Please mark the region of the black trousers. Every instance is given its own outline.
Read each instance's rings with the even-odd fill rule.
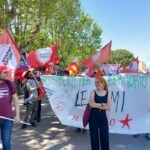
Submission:
[[[91,111],[89,123],[90,134],[91,142],[91,146],[92,150],[109,150],[109,137],[108,122],[107,118],[106,113],[107,112],[96,109],[92,109]]]
[[[41,100],[38,101],[38,106],[37,110],[36,119],[38,121],[40,121],[41,117]]]

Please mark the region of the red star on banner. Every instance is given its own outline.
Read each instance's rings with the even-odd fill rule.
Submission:
[[[123,129],[126,125],[130,130],[129,121],[133,120],[131,119],[129,119],[129,114],[127,114],[124,120],[120,120],[120,121],[123,125],[122,127]]]

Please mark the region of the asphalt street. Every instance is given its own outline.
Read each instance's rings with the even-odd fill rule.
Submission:
[[[60,124],[58,120],[52,111],[49,104],[47,100],[44,100],[42,106],[42,117],[41,122],[37,123],[37,127],[32,127],[30,126],[23,130],[20,127],[20,125],[15,124],[13,129],[12,138],[12,150],[90,150],[90,143],[89,130],[85,133],[79,132],[80,133],[75,133],[75,128],[66,126]],[[150,141],[145,138],[144,135],[140,135],[140,136],[136,138],[132,135],[128,135],[110,134],[110,150],[150,150]],[[20,100],[21,110],[21,116],[23,116],[25,112],[25,108],[22,104],[22,100]],[[0,150],[2,147],[1,142],[0,144]]]

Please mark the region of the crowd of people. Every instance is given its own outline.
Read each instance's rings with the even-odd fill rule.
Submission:
[[[8,75],[9,71],[7,67],[4,65],[0,65],[0,114],[1,118],[0,119],[0,123],[1,139],[3,147],[3,150],[11,150],[11,132],[12,134],[13,121],[10,119],[13,119],[12,102],[14,103],[16,115],[15,120],[16,123],[19,123],[20,121],[20,111],[19,102],[17,94],[17,91],[14,83],[8,80]]]
[[[96,71],[95,71],[91,77],[95,77],[95,90],[91,91],[89,104],[91,108],[91,111],[89,121],[89,125],[91,144],[91,149],[94,150],[109,150],[109,129],[108,122],[106,114],[106,111],[111,109],[111,97],[109,92],[107,83],[103,77],[102,77],[104,74],[103,70],[98,69],[100,70]],[[7,67],[3,65],[0,65],[0,117],[1,115],[0,122],[1,137],[3,148],[3,150],[11,150],[11,135],[13,124],[13,122],[20,123],[19,103],[15,84],[7,79],[8,77],[9,71]],[[42,97],[39,96],[41,91],[40,90],[42,86],[42,83],[40,77],[41,74],[39,70],[35,69],[33,70],[28,70],[24,75],[24,80],[22,81],[22,85],[24,93],[24,105],[26,108],[26,112],[24,118],[24,122],[29,123],[30,123],[32,127],[37,127],[37,126],[36,122],[40,122],[41,120],[41,108],[42,100],[45,95]],[[54,69],[52,74],[64,76],[69,76],[70,74],[68,70],[64,70]],[[14,102],[14,104],[16,112],[16,116],[14,120],[11,119],[13,119],[12,102]],[[21,129],[27,129],[27,124],[22,124]],[[77,128],[76,131],[81,131],[81,129]],[[149,139],[148,134],[146,134],[147,139]],[[84,129],[83,132],[85,131]]]

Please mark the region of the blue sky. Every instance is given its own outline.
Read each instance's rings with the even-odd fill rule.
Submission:
[[[101,35],[102,41],[102,45],[104,45],[111,40],[112,40],[112,48],[113,50],[123,48],[121,49],[126,49],[130,51],[134,54],[135,57],[138,56],[140,60],[144,61],[148,65],[150,65],[150,0],[81,0],[82,8],[84,11],[94,18],[95,21],[100,25],[103,30],[102,37]]]

